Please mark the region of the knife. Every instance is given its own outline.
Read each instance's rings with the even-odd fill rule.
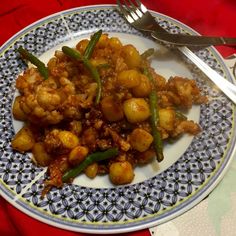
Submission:
[[[156,31],[151,31],[151,36],[157,40],[158,40],[165,43],[169,43],[173,45],[180,46],[190,46],[205,47],[213,45],[215,46],[220,45],[236,46],[236,38],[230,37],[224,37],[204,36],[196,35],[178,34],[174,34],[165,32],[158,30],[154,30]]]
[[[162,40],[163,42],[171,44],[171,42],[166,40],[167,36],[176,45],[178,50],[183,54],[205,74],[212,82],[216,84],[221,91],[235,104],[236,104],[236,85],[230,82],[220,75],[191,51],[186,45],[177,45],[175,41],[177,37],[182,38],[188,36],[190,41],[191,36],[191,40],[195,37],[199,39],[200,36],[201,37],[210,37],[208,36],[188,35],[180,34],[180,36],[177,35],[179,34],[171,34],[163,28],[160,26],[158,22],[154,21],[156,23],[151,25],[151,27],[147,30],[139,29],[142,31],[147,33],[148,32],[151,36],[157,40]],[[208,44],[209,47],[213,44]],[[197,47],[200,44],[196,44]]]

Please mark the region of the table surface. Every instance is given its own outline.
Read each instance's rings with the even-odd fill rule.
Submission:
[[[167,0],[163,0],[153,1],[143,0],[143,2],[148,8],[164,14],[174,18],[189,26],[201,34],[206,35],[236,36],[236,30],[235,26],[236,18],[236,1],[234,0],[183,0],[179,1]],[[116,4],[116,1],[110,0],[42,0],[38,1],[28,0],[0,0],[0,46],[2,45],[16,33],[37,20],[54,13],[71,8],[82,6],[100,4]],[[0,235],[31,235],[36,231],[43,235],[66,235],[70,236],[75,235],[79,236],[86,234],[72,232],[59,229],[53,227],[35,220],[16,209],[0,197]],[[176,228],[172,225],[168,224],[165,228],[159,231],[156,235],[167,235],[172,232],[172,235],[182,235],[181,233],[177,234]],[[231,48],[221,46],[217,48],[221,55],[226,57],[236,52],[236,48]],[[136,232],[128,233],[122,235],[149,235],[148,229]],[[182,216],[175,220],[176,225],[183,221]],[[203,210],[207,203],[202,202],[200,206]],[[203,235],[210,235],[205,232],[197,232]],[[213,235],[218,235],[217,230]],[[166,231],[168,228],[174,231]],[[185,217],[188,217],[186,213]],[[194,214],[190,212],[189,214]]]

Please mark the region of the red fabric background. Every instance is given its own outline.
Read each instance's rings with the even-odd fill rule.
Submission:
[[[141,0],[148,8],[170,16],[188,25],[200,33],[206,35],[213,35],[232,36],[236,37],[236,29],[235,25],[236,21],[236,0],[183,0],[179,1],[169,0],[161,0],[155,1]],[[40,0],[36,1],[32,0],[0,0],[0,45],[1,45],[21,29],[41,18],[60,11],[76,7],[88,5],[116,3],[116,0]],[[46,236],[50,235],[63,236],[75,236],[87,235],[82,233],[76,233],[56,228],[40,222],[24,214],[12,206],[0,197],[0,236],[21,236],[42,235]],[[236,52],[235,48],[224,47],[222,46],[217,48],[223,56],[227,56]],[[141,231],[124,234],[124,236],[145,236],[149,235],[149,230],[143,230]]]

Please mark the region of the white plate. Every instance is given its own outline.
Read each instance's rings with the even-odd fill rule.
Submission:
[[[205,94],[209,96],[209,103],[201,106],[194,106],[188,114],[189,118],[199,122],[203,130],[196,138],[186,135],[174,144],[165,146],[164,150],[165,160],[159,164],[155,162],[145,167],[135,169],[135,178],[133,183],[129,185],[116,187],[110,183],[107,176],[99,177],[92,181],[81,175],[71,184],[67,184],[61,189],[53,189],[44,199],[40,198],[45,176],[45,169],[37,167],[32,163],[30,155],[26,154],[20,154],[12,150],[10,141],[22,123],[14,121],[11,115],[11,107],[15,91],[14,82],[17,76],[26,67],[15,50],[21,45],[46,62],[53,54],[56,49],[60,49],[62,45],[74,46],[80,39],[89,37],[91,33],[100,29],[112,36],[118,36],[124,44],[133,43],[141,53],[150,47],[163,48],[127,24],[112,5],[98,5],[73,9],[58,13],[43,19],[31,25],[18,33],[2,46],[0,50],[0,103],[1,119],[0,130],[1,134],[0,165],[0,194],[16,207],[32,217],[49,224],[74,231],[103,234],[128,232],[153,226],[167,221],[190,209],[210,193],[223,176],[227,169],[235,151],[235,130],[234,126],[235,112],[235,107],[220,91],[216,89],[198,69],[172,50],[161,54],[153,60],[152,65],[158,73],[166,77],[177,75],[195,79]],[[196,54],[215,70],[227,79],[232,82],[232,78],[222,59],[214,48],[198,50]],[[173,19],[158,13],[152,12],[162,26],[171,32],[176,33],[183,32],[193,34],[197,33],[188,27]]]

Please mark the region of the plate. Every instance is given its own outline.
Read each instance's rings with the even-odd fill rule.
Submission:
[[[150,227],[168,221],[190,209],[208,195],[221,180],[229,166],[235,152],[235,106],[190,62],[170,48],[163,50],[163,46],[156,43],[130,26],[119,14],[114,5],[98,5],[72,9],[55,14],[40,20],[19,32],[1,47],[0,52],[0,111],[1,119],[0,130],[1,134],[0,143],[0,193],[8,201],[17,208],[36,219],[54,226],[73,231],[104,234],[128,232]],[[173,145],[166,145],[164,150],[165,160],[159,165],[155,162],[146,167],[135,170],[136,175],[133,184],[118,187],[111,185],[106,176],[97,178],[92,181],[83,176],[79,176],[72,184],[66,184],[62,189],[54,189],[42,199],[41,193],[46,172],[44,168],[40,168],[34,165],[29,154],[21,154],[12,150],[10,141],[22,124],[12,118],[11,107],[16,91],[14,84],[17,77],[26,67],[15,50],[21,45],[46,62],[52,56],[54,51],[64,45],[73,46],[83,38],[87,38],[99,28],[113,36],[118,36],[124,44],[133,43],[140,52],[151,47],[157,48],[160,54],[151,62],[156,71],[167,78],[174,75],[184,76],[195,79],[202,90],[209,98],[209,103],[199,106],[194,106],[188,114],[189,118],[199,123],[203,131],[195,137],[185,136]],[[228,80],[234,82],[222,58],[215,49],[212,47],[194,52],[211,67]],[[172,33],[181,33],[197,34],[191,28],[167,16],[152,11],[160,25]]]

